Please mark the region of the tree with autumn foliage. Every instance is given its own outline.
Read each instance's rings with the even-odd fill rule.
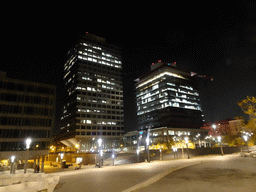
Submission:
[[[248,114],[250,119],[249,120],[247,124],[245,124],[243,131],[253,133],[252,137],[250,138],[251,142],[252,142],[256,143],[256,98],[254,97],[246,96],[248,97],[237,104],[241,107],[241,108],[245,114]]]

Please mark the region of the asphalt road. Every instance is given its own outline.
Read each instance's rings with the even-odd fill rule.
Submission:
[[[154,192],[158,191],[165,192],[169,191],[174,192],[239,192],[256,192],[256,158],[242,157],[238,156],[231,156],[227,159],[219,160],[212,160],[202,164],[192,166],[175,171],[167,175],[161,179],[152,184],[137,191],[140,192]]]

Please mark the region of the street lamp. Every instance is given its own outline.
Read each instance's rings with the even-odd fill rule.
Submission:
[[[177,148],[172,146],[172,148],[174,153],[174,157],[175,159],[175,155],[176,153],[176,158],[178,158],[177,155]]]
[[[137,161],[139,164],[139,149],[136,150],[137,156]]]
[[[98,140],[99,149],[100,157],[99,169],[103,164],[103,160],[102,156],[103,156],[102,144],[102,140],[100,137]]]
[[[147,132],[146,145],[147,143],[148,153],[148,162],[150,162],[150,155],[149,146],[149,142],[150,138],[149,140],[150,134],[150,128],[148,128]]]
[[[188,137],[186,137],[184,138],[187,146],[187,149],[188,159],[190,159],[188,145]]]
[[[218,136],[217,139],[220,144],[221,155],[223,156],[224,155],[222,145],[221,139],[222,140],[221,136]]]
[[[26,148],[29,149],[30,147],[30,145],[32,141],[29,137],[27,140],[26,138]]]
[[[14,162],[15,156],[11,156],[11,163],[10,170],[10,174],[15,174],[15,163]]]
[[[26,153],[25,157],[26,155],[25,159],[24,170],[24,174],[26,174],[27,168],[27,163],[29,156],[29,151],[30,145],[32,141],[30,138],[27,138],[25,142],[26,142]]]
[[[61,168],[64,168],[63,161],[64,153],[60,153],[61,163]]]
[[[98,138],[98,142],[100,148],[101,147],[102,141],[101,137],[99,140]]]
[[[248,141],[248,136],[247,135],[243,135],[243,137],[246,143],[247,149],[248,153],[249,152]]]

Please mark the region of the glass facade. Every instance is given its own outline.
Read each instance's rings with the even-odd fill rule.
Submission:
[[[178,70],[175,65],[165,64],[161,63],[158,68],[156,68],[146,75],[139,79],[136,86],[137,115],[139,119],[139,129],[164,126],[173,127],[200,128],[202,123],[201,110],[199,95],[197,87],[196,79],[191,77],[189,73],[184,71]]]
[[[93,146],[93,139],[97,137],[106,137],[103,141],[119,139],[119,137],[124,133],[123,112],[123,101],[122,78],[121,69],[122,71],[122,66],[119,49],[113,45],[106,44],[105,39],[89,34],[87,34],[77,42],[69,51],[67,57],[67,61],[64,66],[64,76],[66,95],[63,107],[62,126],[62,133],[67,133],[78,139],[82,144],[82,148],[88,150]],[[112,146],[111,142],[105,143],[105,149]]]

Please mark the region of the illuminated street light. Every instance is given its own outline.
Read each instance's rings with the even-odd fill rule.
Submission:
[[[150,156],[149,145],[150,137],[149,139],[150,135],[150,128],[148,128],[147,132],[146,145],[147,143],[148,153],[148,162],[150,162]]]
[[[214,130],[218,127],[214,124],[213,123],[212,127]]]
[[[103,157],[102,159],[103,155],[102,144],[102,140],[100,137],[98,140],[99,150],[100,156],[99,169],[103,164]]]
[[[64,154],[65,153],[60,153],[61,160],[63,160]]]
[[[218,136],[217,139],[220,144],[221,155],[223,156],[224,155],[222,145],[221,139],[222,140],[221,136]]]
[[[15,157],[15,156],[11,156],[11,161],[13,164]]]
[[[188,146],[188,142],[189,138],[187,137],[184,138],[187,146],[187,149],[188,159],[190,159]]]
[[[243,137],[246,143],[247,149],[248,153],[249,152],[248,139],[248,133],[245,134],[247,135],[243,135]]]
[[[244,140],[247,142],[248,138],[248,136],[247,135],[243,135]]]
[[[139,149],[136,150],[137,156],[137,161],[139,164],[139,151],[140,153]]]
[[[30,138],[27,138],[25,142],[26,142],[26,153],[25,157],[26,155],[25,159],[24,170],[24,174],[26,174],[27,168],[27,163],[29,156],[29,151],[30,145],[32,141]]]
[[[178,158],[177,155],[177,148],[172,146],[172,147],[174,154],[174,159],[175,157],[176,155],[176,158]]]
[[[27,140],[26,138],[26,149],[28,150],[30,147],[30,145],[32,141],[29,137]]]
[[[100,148],[101,147],[102,141],[101,137],[99,140],[98,138],[98,142]]]
[[[15,174],[15,163],[14,162],[15,156],[11,156],[11,163],[10,170],[10,174]]]

